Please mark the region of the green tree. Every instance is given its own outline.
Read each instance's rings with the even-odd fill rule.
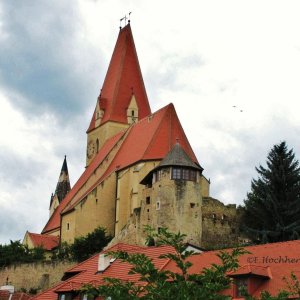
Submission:
[[[201,274],[189,274],[188,270],[192,265],[188,258],[195,254],[193,251],[186,251],[186,246],[184,240],[186,235],[170,233],[167,229],[163,228],[158,234],[151,234],[156,241],[156,245],[169,245],[174,248],[174,252],[162,255],[161,258],[168,258],[174,262],[178,268],[179,272],[174,272],[167,270],[157,270],[151,260],[146,255],[138,253],[130,254],[123,252],[112,252],[108,254],[132,265],[130,274],[140,274],[140,281],[147,284],[137,285],[131,282],[124,282],[121,280],[113,278],[105,278],[107,284],[96,288],[91,286],[87,286],[83,289],[83,293],[87,292],[94,296],[111,297],[112,300],[117,300],[122,299],[126,300],[141,299],[147,300],[166,299],[190,300],[195,299],[202,300],[221,300],[230,299],[230,297],[218,294],[219,292],[229,287],[230,283],[230,278],[226,276],[226,273],[238,267],[238,257],[247,251],[238,248],[231,251],[232,252],[221,251],[218,255],[221,261],[220,265],[214,264],[209,268],[204,269]]]
[[[26,263],[38,261],[43,260],[45,257],[45,251],[43,248],[39,247],[31,249],[30,249],[25,245],[24,245],[19,241],[10,241],[10,244],[6,245],[0,245],[0,267],[6,266],[10,265],[14,263]]]
[[[59,247],[52,253],[52,258],[53,260],[57,259],[62,260],[66,259],[69,260],[74,260],[78,262],[84,261],[90,257],[94,254],[100,251],[108,244],[112,237],[106,233],[106,229],[102,227],[98,227],[92,232],[83,237],[75,238],[74,243],[70,245],[65,242],[61,243]]]
[[[284,241],[298,238],[300,231],[300,173],[299,162],[295,159],[295,155],[292,150],[288,150],[285,141],[273,146],[267,157],[266,168],[260,165],[256,170],[258,173],[258,179],[252,179],[251,192],[249,192],[245,201],[245,211],[242,222],[244,230],[253,241],[257,243]]]

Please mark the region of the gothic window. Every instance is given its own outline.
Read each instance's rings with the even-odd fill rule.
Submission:
[[[131,112],[131,116],[134,117],[135,115],[135,113],[133,109]]]

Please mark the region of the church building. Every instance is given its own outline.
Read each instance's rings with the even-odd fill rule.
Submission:
[[[172,102],[155,112],[151,111],[138,59],[130,24],[129,22],[120,30],[116,43],[94,112],[87,130],[86,161],[86,168],[74,186],[70,187],[67,163],[65,158],[55,193],[51,196],[50,209],[50,216],[40,235],[45,239],[56,237],[61,242],[72,243],[76,237],[85,236],[99,226],[106,228],[107,232],[114,237],[113,243],[121,241],[133,244],[143,244],[145,239],[143,229],[146,224],[158,230],[164,226],[175,232],[180,231],[187,235],[187,242],[199,246],[203,245],[202,236],[204,228],[202,222],[215,225],[220,215],[210,212],[206,218],[211,218],[211,223],[203,219],[202,213],[204,200],[210,204],[214,199],[209,196],[210,183],[203,174],[203,170],[186,136]],[[228,239],[232,240],[232,221],[228,228]],[[227,208],[222,203],[222,219]],[[222,237],[224,233],[219,226],[218,232]]]

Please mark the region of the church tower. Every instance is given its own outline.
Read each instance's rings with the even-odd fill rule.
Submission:
[[[56,188],[55,193],[51,195],[50,204],[50,209],[49,207],[50,213],[50,217],[63,199],[64,199],[67,194],[71,189],[68,171],[66,156],[65,155],[64,159],[59,177]]]
[[[125,27],[121,28],[117,40],[100,94],[97,100],[96,106],[87,132],[87,144],[86,165],[87,167],[107,140],[119,132],[127,129],[130,125],[151,114],[151,112],[136,51],[131,29],[129,22]]]

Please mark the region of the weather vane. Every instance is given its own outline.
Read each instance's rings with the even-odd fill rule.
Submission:
[[[126,13],[124,17],[120,19],[120,30],[122,27],[122,21],[124,21],[124,25],[125,27],[128,19],[128,23],[130,23],[130,16],[132,12],[129,12],[127,17],[127,15]]]

